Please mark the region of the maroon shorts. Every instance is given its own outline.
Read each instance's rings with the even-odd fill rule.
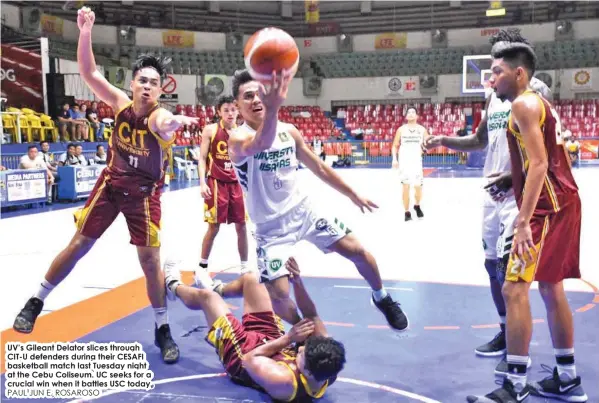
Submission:
[[[533,240],[537,251],[532,253],[533,259],[524,263],[515,260],[513,254],[510,257],[506,272],[506,281],[524,281],[528,282],[537,281],[552,283],[557,283],[565,279],[581,277],[579,262],[581,230],[581,201],[577,195],[567,202],[563,204],[559,212],[542,216],[534,214],[530,222]]]
[[[279,317],[273,311],[244,314],[241,323],[232,313],[219,317],[212,326],[206,337],[206,341],[215,348],[220,360],[229,376],[236,381],[248,386],[253,386],[253,382],[242,366],[243,355],[268,341],[276,339],[284,334],[283,325]]]
[[[223,223],[243,223],[247,220],[245,208],[243,192],[239,182],[223,182],[211,177],[207,177],[207,184],[211,191],[212,197],[205,199],[204,207],[205,213],[205,222],[212,224]]]
[[[116,191],[107,182],[106,175],[101,175],[98,180],[84,207],[75,212],[75,223],[80,234],[98,240],[122,211],[128,226],[132,245],[139,246],[160,247],[161,194],[159,191],[147,196],[135,196],[127,195],[121,191]]]

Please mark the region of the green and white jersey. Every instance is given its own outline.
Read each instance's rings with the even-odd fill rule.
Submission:
[[[297,175],[298,164],[296,143],[289,131],[291,124],[277,122],[277,133],[271,147],[239,162],[234,163],[234,167],[245,196],[246,207],[250,218],[255,224],[261,224],[280,217],[298,206],[307,196],[299,190]],[[244,124],[237,129],[255,135],[257,131]]]

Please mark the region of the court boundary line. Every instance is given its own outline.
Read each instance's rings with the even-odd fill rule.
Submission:
[[[348,383],[358,386],[366,387],[383,391],[413,399],[425,403],[441,403],[441,402],[416,393],[407,391],[381,384],[351,378],[339,377],[336,382]],[[153,382],[154,386],[190,380],[203,379],[222,377],[226,377],[226,373],[214,373],[210,374],[199,374],[163,379]],[[120,393],[125,393],[133,389],[126,389],[124,390],[109,390],[103,393],[98,396],[84,399],[77,399],[66,402],[68,403],[83,403]]]

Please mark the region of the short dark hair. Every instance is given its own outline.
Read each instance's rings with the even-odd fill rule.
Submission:
[[[413,109],[417,115],[418,113],[418,109],[415,105],[409,104],[411,105],[408,105],[406,109],[406,113],[411,109]]]
[[[49,142],[45,140],[41,140],[39,144],[40,144],[41,147],[43,144],[49,144]]]
[[[253,78],[247,69],[237,70],[234,74],[232,85],[232,91],[234,99],[237,99],[239,95],[239,90],[240,86],[244,84],[254,80]]]
[[[141,54],[133,64],[132,69],[132,77],[135,77],[138,71],[144,68],[151,68],[155,69],[158,73],[161,79],[164,79],[166,76],[166,68],[170,63],[172,59],[170,58],[162,58],[149,54]]]
[[[77,144],[75,143],[71,143],[73,142],[69,143],[68,142],[67,149],[72,147],[76,147]]]
[[[490,38],[490,42],[493,47],[491,51],[492,57],[496,59],[503,58],[512,68],[521,67],[526,69],[530,78],[532,78],[536,70],[537,58],[535,53],[529,41],[522,36],[519,29],[515,28],[511,28],[506,30],[501,30],[495,35]]]
[[[318,382],[335,377],[343,368],[346,362],[345,349],[343,344],[330,337],[318,336],[310,336],[305,343],[305,365],[307,369]]]
[[[102,144],[98,144],[96,147],[97,152],[100,148],[100,147],[104,147],[104,145]]]
[[[217,103],[217,110],[221,110],[219,109],[225,104],[233,104],[235,103],[235,99],[233,96],[227,95],[223,95],[219,97]]]
[[[37,146],[35,145],[29,145],[28,148],[28,150],[35,149],[33,148],[37,149]]]

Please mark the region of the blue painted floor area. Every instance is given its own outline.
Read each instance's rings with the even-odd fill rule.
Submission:
[[[494,323],[497,319],[488,289],[483,287],[404,282],[387,282],[384,286],[406,288],[411,290],[390,290],[402,304],[410,319],[410,330],[400,334],[385,328],[368,328],[386,324],[383,317],[369,303],[369,292],[362,280],[305,278],[305,282],[323,319],[338,325],[328,325],[330,334],[344,343],[347,350],[347,364],[338,381],[331,386],[321,401],[342,403],[353,402],[416,402],[420,401],[463,402],[468,394],[485,394],[497,387],[493,371],[499,358],[477,358],[474,353],[475,347],[491,339],[498,330],[494,328],[472,328],[476,326]],[[144,347],[156,380],[163,381],[149,392],[141,391],[123,392],[94,400],[100,402],[138,402],[151,403],[174,402],[270,402],[269,398],[259,392],[236,385],[218,374],[223,370],[214,351],[204,340],[208,327],[201,311],[190,311],[178,301],[169,306],[170,323],[181,350],[181,360],[175,365],[163,364],[153,343],[153,312],[149,307],[82,338],[81,342],[139,341]],[[574,314],[576,345],[576,364],[590,402],[599,402],[599,372],[596,367],[599,357],[596,345],[596,331],[599,327],[599,315],[596,309]],[[530,352],[533,363],[528,379],[538,380],[551,374],[540,372],[542,363],[554,367],[555,360],[546,323],[536,323]],[[573,311],[591,302],[593,293],[569,293],[568,297]],[[545,319],[544,306],[538,292],[533,289],[531,299],[533,319]],[[200,379],[177,380],[173,378],[204,375]],[[229,304],[243,307],[241,299],[230,299]],[[231,274],[221,274],[216,277],[226,281],[233,278]],[[530,402],[542,402],[546,400],[533,397]],[[342,327],[339,323],[352,324],[352,327]],[[241,308],[233,311],[240,318]],[[419,395],[410,398],[405,393]]]

